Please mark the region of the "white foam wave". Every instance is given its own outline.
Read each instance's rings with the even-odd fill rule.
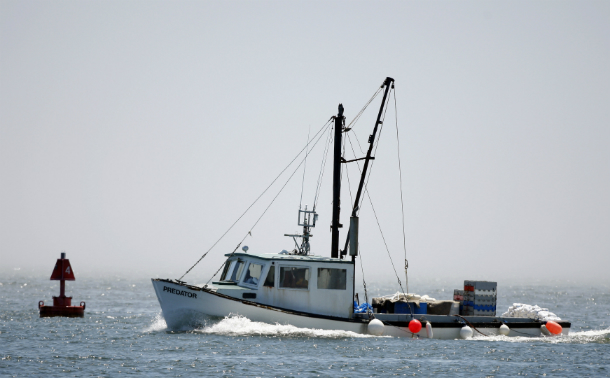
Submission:
[[[471,340],[482,341],[494,341],[517,342],[539,342],[556,344],[555,343],[579,344],[598,343],[606,344],[610,343],[610,328],[603,330],[591,330],[587,331],[571,332],[567,335],[553,336],[527,337],[522,337],[492,336],[487,336],[477,335]]]
[[[150,325],[143,331],[146,332],[156,332],[161,331],[167,329],[167,325],[161,313],[160,313],[155,316],[155,317]]]
[[[375,336],[359,334],[349,331],[300,328],[291,325],[273,324],[258,322],[254,322],[245,317],[237,315],[231,315],[226,317],[219,322],[194,331],[200,333],[233,336],[262,336],[285,337],[305,337],[328,338],[352,338],[373,337]]]
[[[547,338],[552,342],[557,342],[580,343],[610,343],[610,328],[603,330],[594,330],[575,332],[571,332],[568,336],[555,338],[551,337]],[[553,340],[556,339],[557,341]]]

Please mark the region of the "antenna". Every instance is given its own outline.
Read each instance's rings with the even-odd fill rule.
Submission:
[[[309,205],[305,205],[305,210],[299,209],[298,216],[298,225],[303,227],[303,234],[284,234],[284,236],[292,237],[295,243],[296,247],[292,254],[304,255],[304,256],[308,255],[310,251],[310,247],[309,238],[313,236],[311,233],[311,228],[315,227],[315,225],[318,219],[318,214],[313,210],[307,210],[308,206]],[[302,238],[301,244],[298,243],[296,238]]]

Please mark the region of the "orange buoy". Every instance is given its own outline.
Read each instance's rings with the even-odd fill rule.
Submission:
[[[66,253],[62,252],[61,254],[61,258],[57,260],[55,267],[51,276],[50,280],[60,280],[60,293],[59,297],[53,296],[53,306],[45,306],[43,301],[39,301],[38,308],[39,306],[40,317],[60,316],[73,317],[84,317],[85,303],[83,300],[79,306],[72,306],[71,303],[72,297],[65,297],[65,280],[73,281],[75,280],[74,273],[70,264],[69,260],[65,258]]]
[[[422,329],[422,325],[420,321],[416,319],[412,319],[409,323],[408,327],[411,332],[415,334],[416,333],[417,333]]]
[[[551,334],[558,335],[562,333],[562,326],[557,323],[553,321],[547,321],[546,326],[547,329]]]

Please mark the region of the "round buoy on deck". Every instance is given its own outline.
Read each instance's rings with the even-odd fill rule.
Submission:
[[[546,326],[546,330],[547,328],[548,332],[554,335],[558,335],[562,333],[562,326],[557,323],[553,321],[547,321]]]
[[[428,338],[432,339],[433,337],[433,333],[432,326],[430,322],[426,322],[426,333]]]
[[[460,330],[460,337],[463,339],[467,339],[473,336],[473,331],[469,326],[465,325]]]
[[[422,325],[420,321],[416,319],[412,319],[409,323],[408,327],[410,331],[411,332],[415,334],[422,330]]]
[[[381,321],[377,319],[372,319],[368,324],[368,332],[373,335],[377,336],[381,336],[383,334],[384,330],[384,325]]]
[[[510,328],[505,324],[502,324],[499,329],[499,334],[503,335],[504,336],[508,336],[510,332]]]

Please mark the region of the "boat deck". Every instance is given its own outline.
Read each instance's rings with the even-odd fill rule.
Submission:
[[[433,328],[437,330],[458,330],[466,325],[483,334],[488,335],[497,335],[499,329],[502,324],[506,324],[511,330],[511,336],[540,336],[540,332],[541,326],[546,323],[528,318],[519,318],[480,316],[445,315],[393,314],[376,313],[371,315],[364,313],[354,315],[356,319],[367,321],[374,317],[388,326],[406,329],[409,323],[412,319],[417,319],[423,324],[430,322]],[[565,321],[556,322],[563,328],[563,334],[568,334],[572,323]]]

